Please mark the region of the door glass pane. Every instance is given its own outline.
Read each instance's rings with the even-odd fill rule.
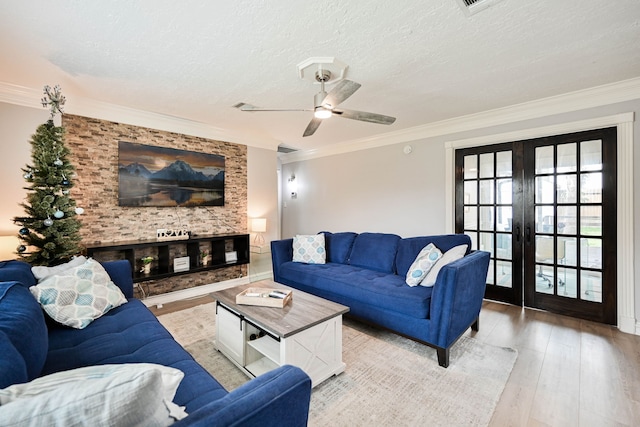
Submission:
[[[575,269],[571,269],[562,267],[558,267],[557,272],[558,277],[557,286],[558,292],[556,293],[560,296],[570,298],[577,298],[577,289],[575,277]]]
[[[500,233],[496,235],[496,256],[499,258],[510,260],[512,259],[512,234],[506,234]]]
[[[554,270],[552,266],[548,266],[540,264],[536,264],[536,292],[548,294],[553,294],[554,290],[554,285],[555,281]]]
[[[497,231],[511,231],[512,225],[512,217],[513,219],[512,210],[512,206],[501,206],[497,208],[497,210],[496,227]]]
[[[497,272],[497,278],[496,276],[497,281],[496,285],[498,286],[512,288],[512,263],[508,261],[503,261],[497,260],[496,262]]]
[[[577,171],[577,143],[568,143],[566,144],[559,144],[557,147],[557,173],[572,172]]]
[[[494,208],[492,207],[480,207],[480,230],[494,230],[493,222],[494,214],[493,216]]]
[[[576,206],[559,206],[557,209],[557,214],[558,222],[557,224],[558,234],[573,235],[577,234],[577,210]]]
[[[512,204],[512,178],[506,179],[500,179],[496,180],[496,204]]]
[[[483,180],[479,182],[480,188],[480,204],[494,204],[494,180]]]
[[[464,156],[464,168],[463,179],[476,179],[478,170],[477,167],[477,155],[470,155],[468,156]]]
[[[477,230],[477,215],[478,211],[476,206],[468,206],[464,208],[464,230]]]
[[[580,225],[582,235],[598,236],[602,236],[602,210],[601,206],[580,206]]]
[[[473,204],[473,205],[477,204],[478,199],[477,198],[477,181],[464,181],[464,205]]]
[[[539,174],[554,173],[554,167],[553,146],[546,146],[544,147],[536,147],[535,152],[535,173]]]
[[[478,250],[478,241],[477,232],[465,232],[464,234],[468,235],[470,237],[471,241],[471,250]]]
[[[569,175],[557,175],[557,203],[577,203],[577,177],[574,173]]]
[[[486,283],[490,285],[494,285],[495,284],[494,279],[494,261],[492,260],[490,260],[488,269]]]
[[[590,238],[581,238],[580,241],[580,266],[585,268],[602,269],[602,239]]]
[[[547,236],[536,236],[535,241],[535,247],[536,251],[535,255],[536,259],[536,262],[542,262],[552,264],[554,261],[554,250],[553,245],[554,241],[553,237]]]
[[[512,151],[504,151],[496,153],[496,175],[499,177],[512,177]]]
[[[491,253],[491,257],[494,258],[493,237],[493,233],[480,233],[480,244],[479,249],[485,251],[486,251]]]
[[[489,153],[485,154],[480,154],[480,178],[490,178],[494,177],[494,157],[493,153]]]
[[[554,182],[554,176],[541,176],[535,178],[535,203],[553,203],[554,201],[555,187]]]
[[[580,275],[581,277],[581,287],[582,293],[581,298],[588,301],[598,302],[601,303],[602,301],[602,273],[600,272],[582,270]]]
[[[577,238],[573,237],[558,237],[558,263],[562,265],[577,267]]]
[[[580,147],[581,165],[580,169],[583,171],[589,171],[602,170],[602,140],[594,140],[592,141],[584,141],[580,143]]]
[[[602,172],[594,172],[590,173],[581,174],[580,179],[580,201],[583,203],[602,203]]]
[[[554,211],[553,206],[537,206],[536,208],[535,229],[537,233],[553,233],[554,221]]]

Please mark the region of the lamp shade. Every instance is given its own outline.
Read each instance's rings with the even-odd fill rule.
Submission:
[[[254,232],[261,233],[266,232],[266,218],[253,218],[251,221],[251,230]]]

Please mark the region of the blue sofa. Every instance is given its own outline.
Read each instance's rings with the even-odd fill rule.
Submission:
[[[298,367],[284,366],[252,380],[232,392],[228,392],[179,345],[145,305],[133,297],[133,285],[130,264],[127,260],[107,262],[102,264],[114,283],[121,288],[128,302],[111,310],[82,329],[74,329],[57,324],[46,316],[27,287],[37,284],[29,265],[19,261],[0,262],[0,390],[13,384],[24,383],[45,375],[65,370],[94,365],[132,363],[154,363],[179,369],[184,373],[173,402],[186,408],[188,416],[174,425],[228,426],[303,426],[307,424],[311,387],[310,378]]]
[[[482,251],[470,251],[471,243],[469,236],[461,234],[402,238],[394,234],[345,232],[337,233],[323,232],[325,236],[326,264],[307,264],[293,261],[293,238],[271,242],[273,271],[275,281],[350,307],[349,315],[390,330],[436,348],[439,365],[445,367],[449,365],[450,348],[469,327],[478,330],[478,319],[484,296],[490,253]],[[420,251],[431,242],[443,252],[463,244],[467,245],[467,255],[441,268],[433,287],[417,286],[411,287],[406,284],[406,274]]]

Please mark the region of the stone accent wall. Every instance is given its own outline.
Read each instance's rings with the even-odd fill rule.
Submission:
[[[81,231],[84,244],[109,243],[130,240],[144,240],[155,239],[157,228],[186,228],[199,235],[238,232],[247,233],[247,149],[245,145],[230,143],[79,116],[64,114],[63,125],[66,130],[65,140],[71,152],[71,162],[77,167],[71,194],[78,205],[86,210],[79,218],[83,225]],[[225,157],[225,207],[118,207],[118,141],[166,147],[221,155]],[[248,272],[245,265],[179,276],[156,281],[144,282],[145,289],[152,295],[245,276]]]

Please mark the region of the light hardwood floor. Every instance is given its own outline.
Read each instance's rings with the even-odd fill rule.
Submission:
[[[493,345],[518,349],[518,358],[492,419],[490,426],[599,426],[640,426],[640,337],[623,333],[613,327],[545,312],[485,301],[481,314],[479,332],[468,331],[466,334]],[[161,309],[152,309],[157,315],[171,312],[212,301],[211,297],[207,296],[168,304]]]

